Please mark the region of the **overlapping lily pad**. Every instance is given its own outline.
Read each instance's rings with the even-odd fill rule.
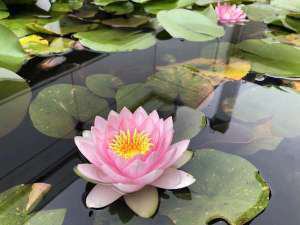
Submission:
[[[23,120],[27,113],[27,111],[31,98],[31,91],[29,86],[24,79],[19,76],[13,72],[3,68],[0,68],[0,122],[1,126],[0,131],[0,138],[8,134],[18,127]]]
[[[0,66],[13,71],[18,71],[25,61],[26,60],[26,56],[17,38],[14,33],[5,27],[1,25],[0,26],[0,34],[1,32],[0,39],[0,47],[1,45],[0,52]]]
[[[298,115],[300,108],[300,95],[291,89],[287,88],[281,90],[274,87],[270,87],[252,86],[242,92],[237,98],[232,116],[242,121],[252,123],[257,123],[263,120],[267,119],[271,119],[271,129],[274,135],[281,137],[293,137],[300,136],[300,121]]]
[[[20,39],[20,42],[25,52],[32,56],[48,56],[60,54],[65,54],[71,51],[72,51],[75,41],[67,38],[54,38],[49,44],[49,41],[39,36],[35,35],[30,35]]]
[[[147,3],[144,8],[147,13],[156,14],[160,11],[165,10],[169,10],[178,8],[182,8],[190,6],[194,3],[195,3],[196,0],[166,0],[162,1],[156,0],[152,0]]]
[[[270,190],[268,186],[256,168],[251,163],[244,159],[237,156],[210,149],[202,149],[195,152],[192,160],[186,164],[184,170],[194,175],[196,181],[189,189],[185,189],[172,192],[168,191],[163,192],[158,213],[152,219],[144,219],[136,216],[121,202],[116,202],[108,208],[95,212],[94,225],[103,225],[112,224],[119,225],[125,223],[129,225],[152,225],[156,224],[171,225],[205,225],[216,219],[221,219],[226,221],[231,225],[243,225],[253,219],[258,215],[268,206]]]
[[[93,119],[97,115],[105,115],[108,111],[108,103],[103,99],[95,95],[86,88],[81,86],[66,84],[58,84],[46,88],[42,90],[30,105],[29,113],[34,126],[37,130],[46,135],[57,138],[73,138],[77,133],[75,128],[79,122],[86,122]]]
[[[253,40],[245,40],[236,46],[241,50],[239,56],[251,62],[252,66],[252,70],[257,72],[262,73],[273,76],[291,78],[300,76],[299,57],[300,59],[300,49],[293,46],[266,39],[262,40]]]
[[[224,28],[218,25],[216,19],[215,13],[213,9],[210,10],[210,13],[206,12],[200,12],[183,9],[176,9],[168,11],[162,11],[158,13],[157,18],[159,22],[166,31],[176,38],[183,38],[190,41],[206,41],[215,39],[224,35]]]
[[[74,35],[77,39],[78,38],[81,44],[93,50],[103,52],[118,52],[138,50],[145,49],[153,46],[156,42],[154,35],[152,33],[140,31],[135,31],[121,30],[101,27],[103,28],[98,29],[98,30],[86,32],[81,32]]]

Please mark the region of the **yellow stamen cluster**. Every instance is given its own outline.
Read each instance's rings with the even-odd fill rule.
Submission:
[[[133,133],[131,133],[128,129],[125,133],[125,131],[120,131],[113,139],[109,146],[111,150],[117,154],[119,156],[125,159],[130,159],[138,155],[144,155],[150,150],[153,145],[149,136],[149,135],[143,132],[139,132],[135,129]]]

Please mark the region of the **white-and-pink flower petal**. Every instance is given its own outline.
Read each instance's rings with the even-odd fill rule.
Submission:
[[[77,175],[78,175],[83,178],[83,179],[96,184],[99,183],[111,183],[112,181],[112,179],[101,171],[101,170],[92,164],[78,164],[74,169]]]
[[[174,168],[170,168],[166,170],[162,176],[152,183],[152,185],[160,188],[167,189],[180,189],[188,186],[195,182],[195,181],[194,177],[187,173],[183,171]]]
[[[130,193],[135,192],[143,188],[144,186],[144,185],[128,184],[116,183],[112,185],[120,191],[120,192],[125,193]]]
[[[106,206],[110,204],[120,198],[123,194],[117,191],[111,186],[107,185],[97,184],[90,192],[87,197],[86,199],[86,203],[87,207],[92,208],[101,208]]]

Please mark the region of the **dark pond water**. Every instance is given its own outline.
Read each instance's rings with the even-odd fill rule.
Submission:
[[[299,150],[300,142],[300,130],[299,113],[300,95],[295,91],[284,89],[290,84],[279,79],[267,78],[250,73],[245,79],[236,81],[223,80],[214,85],[211,90],[204,92],[200,102],[194,102],[198,108],[204,111],[209,122],[202,132],[192,140],[190,149],[212,148],[239,155],[247,159],[257,167],[272,189],[272,196],[269,207],[259,216],[252,221],[250,225],[295,225],[300,223],[300,199],[299,195],[300,185],[300,154]],[[36,129],[28,113],[26,113],[23,120],[14,125],[14,114],[1,127],[0,150],[0,187],[1,191],[18,184],[40,181],[53,184],[53,188],[43,204],[46,209],[67,208],[67,213],[64,225],[97,225],[130,224],[134,219],[133,215],[120,214],[110,209],[111,217],[103,223],[99,223],[99,211],[86,209],[84,202],[85,190],[89,188],[84,181],[77,178],[73,171],[73,167],[83,159],[76,150],[73,139],[52,137]],[[79,51],[71,53],[63,64],[48,70],[41,69],[40,64],[43,59],[35,59],[24,67],[19,74],[26,79],[30,85],[33,99],[42,91],[49,86],[60,84],[85,85],[85,79],[94,74],[112,74],[118,77],[126,84],[130,84],[139,82],[143,83],[148,77],[157,72],[157,67],[201,57],[202,51],[209,43],[194,43],[171,39],[158,42],[156,46],[146,50],[127,53],[101,54]],[[236,41],[249,37],[253,38],[259,26],[257,24],[243,29],[237,28],[229,31],[226,40]],[[152,95],[141,98],[138,90],[133,90],[134,101],[137,97],[137,104],[145,104],[151,102],[150,108],[160,108],[160,104],[153,102]],[[66,133],[66,137],[79,133],[90,126],[90,122],[78,122]],[[8,109],[8,103],[12,103],[26,93],[21,93],[14,96],[10,96],[0,101],[0,114]],[[145,222],[145,224],[173,224],[162,216],[152,222]],[[173,115],[176,109],[171,107],[167,110],[160,110],[162,116]],[[62,122],[59,115],[48,120],[49,125]],[[224,57],[224,53],[215,48],[215,59]],[[109,108],[115,110],[116,104],[113,100],[108,98]],[[176,107],[185,103],[176,100],[172,102]],[[118,202],[111,207],[122,208],[122,202]],[[122,101],[127,102],[130,96],[121,96]],[[162,100],[170,104],[165,96],[157,96]],[[186,85],[186,91],[193,93],[193,89]],[[217,225],[225,222],[216,222]]]

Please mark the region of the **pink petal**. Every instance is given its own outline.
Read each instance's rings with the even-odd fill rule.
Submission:
[[[102,163],[98,160],[96,153],[96,148],[92,141],[86,138],[77,136],[77,137],[74,138],[76,146],[77,146],[79,150],[84,156],[88,161],[95,165],[99,167]]]
[[[124,193],[130,193],[135,192],[143,188],[145,186],[143,185],[127,184],[117,183],[112,185],[119,190]]]
[[[168,166],[170,166],[174,164],[184,153],[187,149],[189,145],[190,141],[191,140],[184,140],[179,142],[178,142],[172,145],[171,147],[176,149],[176,153],[174,157],[172,158],[168,164]]]
[[[152,183],[153,186],[158,187],[165,189],[171,189],[174,187],[175,187],[180,184],[181,181],[181,177],[177,171],[179,171],[175,168],[167,168],[164,173],[158,179],[153,182]]]
[[[83,137],[88,139],[92,139],[92,136],[91,131],[87,130],[84,130],[82,133],[82,135]]]
[[[91,191],[88,195],[86,199],[86,203],[87,207],[92,208],[101,208],[106,206],[110,204],[120,198],[123,194],[117,191],[111,186],[107,185],[97,184]]]
[[[97,129],[104,130],[106,129],[107,121],[103,118],[99,116],[96,116],[95,120],[94,125]]]
[[[157,111],[154,111],[150,113],[149,116],[153,121],[153,123],[155,123],[160,119],[158,114]]]
[[[139,184],[145,185],[150,184],[159,177],[163,174],[164,170],[160,169],[155,169],[157,170],[154,170],[147,174],[134,180],[134,183]]]
[[[145,110],[141,107],[139,107],[134,113],[133,115],[135,123],[135,124],[138,128],[144,121],[148,116],[148,115]]]
[[[111,183],[112,181],[112,179],[92,164],[80,164],[76,166],[75,170],[77,174],[78,175],[83,178],[83,179],[93,183]]]
[[[195,179],[189,174],[183,171],[175,169],[176,168],[168,168],[164,173],[164,174],[151,184],[154,186],[165,189],[178,189],[186,187],[190,185],[195,182]]]

